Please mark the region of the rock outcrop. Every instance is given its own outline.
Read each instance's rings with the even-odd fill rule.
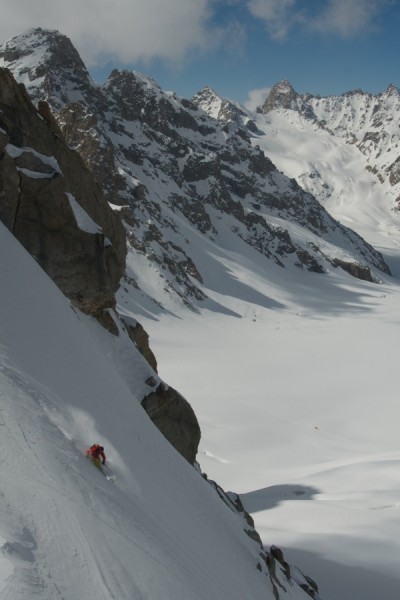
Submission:
[[[299,100],[301,103],[301,98],[295,91],[289,81],[285,80],[274,85],[270,92],[261,109],[262,112],[266,114],[272,110],[279,108],[289,109],[294,110],[298,108]]]
[[[126,318],[121,318],[127,329],[129,336],[140,352],[144,357],[156,373],[157,371],[157,361],[155,356],[149,345],[149,336],[141,324],[137,322],[133,323],[129,322]]]
[[[23,85],[18,85],[8,70],[0,68],[0,218],[72,302],[83,311],[95,315],[105,308],[114,306],[116,292],[125,267],[126,241],[124,228],[118,216],[112,211],[90,172],[85,166],[79,154],[67,147],[48,108],[42,103],[40,112],[34,107]]]
[[[168,440],[189,463],[194,464],[196,457],[201,434],[197,418],[192,408],[182,395],[172,388],[161,383],[154,392],[149,395],[142,401],[142,405],[152,421]]]

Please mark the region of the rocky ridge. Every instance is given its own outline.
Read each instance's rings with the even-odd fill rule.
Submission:
[[[352,231],[333,219],[312,195],[304,192],[297,183],[282,174],[252,141],[255,125],[241,108],[219,97],[207,87],[189,101],[163,91],[154,81],[138,73],[114,70],[102,88],[94,84],[69,40],[57,32],[38,29],[5,43],[0,53],[0,63],[9,68],[19,80],[23,80],[34,102],[47,101],[69,145],[78,151],[102,188],[109,202],[120,210],[126,224],[130,252],[152,265],[153,274],[160,279],[161,297],[152,297],[161,303],[166,294],[178,298],[193,309],[207,297],[207,275],[194,255],[192,240],[200,234],[205,242],[229,249],[240,240],[277,265],[326,273],[332,266],[341,267],[355,276],[373,281],[380,278],[376,271],[389,272],[380,254]],[[138,275],[132,259],[124,288],[138,286]],[[293,237],[291,224],[302,229],[304,235]],[[64,61],[59,62],[59,45],[63,50]],[[27,47],[30,51],[29,65],[26,59]]]

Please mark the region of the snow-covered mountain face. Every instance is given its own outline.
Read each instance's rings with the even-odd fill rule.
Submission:
[[[280,168],[293,178],[306,190],[315,195],[331,214],[354,229],[376,246],[386,247],[390,242],[387,237],[397,232],[400,222],[398,211],[400,196],[400,91],[392,84],[382,93],[374,95],[357,90],[339,96],[325,97],[297,94],[289,82],[283,81],[274,86],[262,107],[258,109],[256,115],[248,113],[245,118],[252,117],[258,126],[258,134],[254,140]]]
[[[341,267],[357,277],[376,282],[388,268],[380,254],[356,234],[333,219],[314,197],[277,169],[253,139],[260,134],[254,116],[205,88],[189,102],[163,90],[153,81],[137,73],[113,71],[102,88],[94,84],[69,40],[55,31],[33,30],[6,43],[0,53],[0,64],[10,69],[25,85],[33,100],[45,99],[50,105],[69,144],[79,151],[103,188],[109,201],[119,208],[126,222],[130,246],[126,287],[131,298],[137,287],[165,306],[171,306],[171,298],[178,298],[191,307],[223,291],[215,280],[210,278],[210,261],[221,268],[230,252],[248,255],[250,260],[261,253],[267,270],[271,262],[289,270],[298,269],[325,273],[333,267]],[[122,287],[120,303],[127,302]]]

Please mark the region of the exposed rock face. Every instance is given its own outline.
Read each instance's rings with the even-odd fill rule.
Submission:
[[[200,428],[195,414],[189,403],[177,391],[170,387],[160,384],[156,390],[149,395],[142,401],[142,405],[153,422],[168,440],[182,455],[189,463],[194,464],[201,435]]]
[[[298,102],[300,97],[294,90],[289,81],[285,80],[284,81],[277,83],[270,92],[262,108],[262,112],[267,113],[277,108],[293,109],[291,110],[297,109]]]
[[[156,358],[153,352],[150,347],[149,342],[149,336],[140,323],[136,322],[135,324],[128,323],[123,317],[122,319],[127,328],[128,333],[130,337],[137,347],[138,349],[156,373],[157,371],[157,363]]]
[[[60,136],[56,123],[42,105],[42,116],[33,106],[23,86],[17,84],[9,71],[0,68],[0,218],[74,304],[84,311],[93,314],[115,304],[115,293],[124,270],[126,249],[125,233],[119,218],[111,210],[78,153],[70,150]]]

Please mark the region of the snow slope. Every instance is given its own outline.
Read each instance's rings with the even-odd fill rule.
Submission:
[[[171,447],[154,427],[108,357],[100,327],[72,309],[70,304],[5,228],[0,224],[0,399],[1,456],[0,525],[0,596],[2,600],[36,598],[43,600],[87,598],[105,599],[164,598],[184,599],[193,598],[273,598],[272,588],[266,574],[257,570],[257,545],[243,533],[240,518],[221,501],[211,486]],[[98,439],[104,444],[116,482],[109,481],[86,460],[84,453],[85,447]],[[300,599],[306,595],[298,586],[288,586],[287,598]]]
[[[392,230],[400,225],[399,213],[393,212],[396,190],[385,182],[381,184],[376,176],[366,169],[367,161],[356,145],[349,145],[344,138],[332,135],[327,131],[320,128],[297,113],[288,111],[274,111],[266,117],[259,115],[259,127],[263,129],[263,134],[254,140],[280,169],[297,180],[300,185],[312,193],[320,200],[333,216],[356,231],[375,247],[380,241],[374,233],[374,227],[379,226],[378,233]]]

